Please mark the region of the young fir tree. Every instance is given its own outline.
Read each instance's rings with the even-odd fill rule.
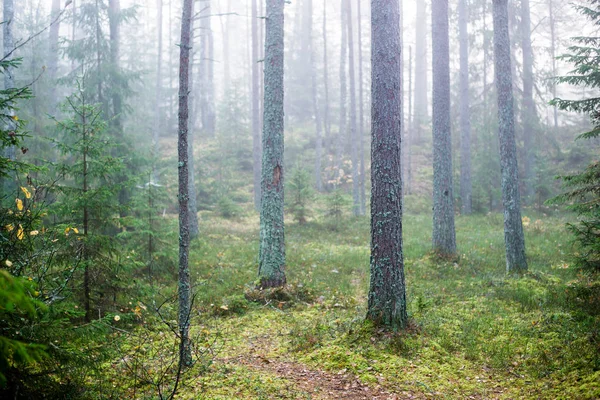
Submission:
[[[284,6],[285,0],[267,0],[267,6],[265,48],[264,77],[265,81],[264,100],[263,155],[262,166],[260,232],[259,271],[260,287],[266,288],[283,286],[286,282],[285,269],[284,212],[284,172],[283,168],[284,138]]]
[[[506,251],[507,273],[521,273],[527,270],[527,264],[525,250],[525,245],[521,215],[520,204],[521,204],[518,183],[518,171],[514,119],[513,81],[511,62],[511,51],[508,24],[508,0],[493,0],[493,7],[495,72],[498,101],[498,112],[500,155],[502,179],[502,198],[504,210],[504,231]]]
[[[600,162],[594,161],[581,172],[561,177],[567,192],[555,198],[553,202],[571,202],[571,207],[579,216],[578,222],[568,225],[581,249],[575,259],[578,267],[589,272],[600,273]],[[597,89],[600,85],[600,78],[597,73],[597,67],[600,62],[600,38],[593,36],[573,38],[575,44],[568,49],[570,53],[559,58],[573,64],[576,68],[566,76],[558,78],[557,82]],[[595,97],[579,100],[554,99],[552,103],[560,109],[588,114],[594,126],[592,130],[579,136],[578,139],[592,139],[600,137],[600,99]],[[600,24],[600,0],[590,0],[589,5],[576,7],[578,11],[589,19],[596,26]]]
[[[372,0],[371,26],[372,32],[372,162],[371,177],[372,181],[371,220],[371,252],[370,269],[371,273],[367,316],[375,325],[394,330],[405,328],[408,322],[402,244],[402,194],[400,133],[401,125],[402,90],[400,77],[401,53],[399,25],[399,0],[384,1]]]

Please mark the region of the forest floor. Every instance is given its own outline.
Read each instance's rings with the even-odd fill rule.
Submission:
[[[256,215],[226,219],[207,211],[200,214],[202,236],[191,246],[191,272],[196,285],[192,334],[197,351],[195,366],[184,373],[176,398],[203,399],[508,399],[524,398],[573,399],[600,399],[600,299],[598,285],[572,269],[569,254],[572,250],[562,218],[524,213],[530,272],[519,279],[505,275],[502,214],[457,218],[457,239],[461,255],[455,260],[439,260],[430,253],[431,216],[408,213],[404,225],[407,295],[411,324],[408,330],[394,335],[376,330],[364,320],[369,279],[369,226],[367,218],[345,218],[341,221],[318,219],[301,226],[289,220],[286,228],[288,285],[285,290],[266,293],[254,290],[258,241],[258,220]],[[143,344],[124,346],[122,354],[110,364],[113,385],[124,385],[124,376],[146,376],[146,384],[132,384],[128,392],[131,398],[152,398],[161,384],[166,391],[173,382],[154,378],[161,371],[172,371],[172,365],[166,362],[175,342],[157,320],[139,334],[145,336]],[[174,286],[163,281],[162,295],[174,294]],[[176,303],[164,311],[175,315]]]

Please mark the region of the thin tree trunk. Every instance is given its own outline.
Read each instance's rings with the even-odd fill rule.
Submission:
[[[163,0],[157,0],[157,44],[158,44],[156,85],[155,96],[155,110],[153,136],[153,155],[156,159],[160,153],[160,134],[162,119],[161,107],[162,97],[162,54],[163,46],[162,42],[163,20],[162,16],[163,4]],[[156,183],[159,180],[153,162],[153,179]]]
[[[401,52],[399,26],[399,7],[398,0],[381,1],[371,0],[372,60],[372,166],[371,171],[372,185],[371,208],[371,254],[370,269],[371,273],[367,317],[377,325],[394,330],[405,328],[408,322],[403,257],[402,230],[402,192],[400,135],[402,122],[400,118],[400,112],[402,105],[402,90],[400,78]]]
[[[307,49],[310,60],[312,98],[312,102],[315,121],[316,140],[315,149],[315,163],[314,168],[315,184],[317,191],[321,192],[323,188],[322,181],[322,128],[321,113],[318,100],[318,85],[316,59],[312,33],[313,27],[313,5],[312,0],[304,0],[305,34],[308,36],[303,39],[307,40]]]
[[[519,273],[527,270],[527,264],[525,252],[525,246],[520,207],[520,197],[518,187],[518,176],[517,153],[514,126],[514,107],[510,41],[509,37],[507,0],[493,0],[494,40],[495,72],[498,100],[498,112],[500,155],[502,179],[502,197],[504,209],[504,232],[506,249],[507,273]]]
[[[470,99],[469,98],[469,54],[468,17],[467,0],[459,0],[459,30],[460,52],[460,113],[461,147],[460,181],[461,209],[463,214],[467,215],[472,213],[471,145]]]
[[[194,39],[194,19],[192,19],[190,25],[191,34],[190,41],[190,54],[189,77],[188,85],[190,89],[189,93],[188,104],[188,165],[189,177],[188,181],[189,207],[189,230],[190,240],[196,239],[199,235],[199,225],[197,213],[197,195],[195,183],[195,164],[194,145],[197,110],[196,104],[198,91],[194,84],[195,80],[194,75],[194,64],[195,52],[193,51]],[[195,0],[192,4],[192,16],[195,12]]]
[[[89,210],[86,202],[83,208],[83,230],[84,240],[82,244],[82,259],[84,263],[84,299],[85,321],[90,323],[92,314],[91,311],[91,279],[89,265],[89,260],[87,246],[87,242],[89,231]],[[82,188],[84,199],[88,191],[88,159],[87,161],[88,152],[87,111],[85,101],[85,95],[82,94],[82,137],[84,145],[83,151],[82,170],[82,177],[83,179]]]
[[[521,0],[521,29],[523,60],[523,108],[522,112],[523,118],[523,133],[525,158],[524,167],[524,203],[528,204],[534,201],[535,187],[535,140],[537,121],[537,114],[533,94],[534,79],[533,72],[533,53],[531,39],[531,24],[530,5],[529,0]]]
[[[344,149],[344,145],[346,140],[346,131],[347,113],[346,109],[347,93],[346,68],[347,56],[347,31],[345,13],[345,0],[341,0],[341,37],[340,60],[340,103],[339,132],[336,142],[333,173],[333,179],[336,180],[340,178],[339,173],[342,168],[342,162]]]
[[[59,44],[59,37],[60,21],[58,20],[50,26],[49,39],[49,52],[48,69],[50,85],[49,104],[49,113],[53,116],[56,112],[57,98],[56,83],[58,68]],[[60,13],[61,9],[61,4],[60,0],[53,0],[51,14],[51,19],[53,23]]]
[[[324,102],[323,106],[324,124],[327,147],[327,154],[333,154],[333,139],[331,136],[331,126],[329,108],[329,78],[328,67],[327,24],[327,0],[324,0],[323,7],[323,62],[324,68],[323,72],[324,76]]]
[[[229,91],[229,89],[231,82],[230,64],[229,43],[230,19],[231,18],[227,15],[220,17],[223,35],[222,43],[223,59],[223,74],[224,79],[223,86],[223,91],[225,97]],[[225,14],[231,13],[231,0],[227,0],[227,9],[225,10]],[[225,19],[225,22],[222,20]]]
[[[433,51],[432,55],[433,75],[433,96],[432,100],[433,136],[433,251],[445,256],[451,256],[456,254],[456,242],[454,220],[454,207],[452,169],[452,149],[450,111],[450,84],[448,0],[434,0],[432,4],[432,35]]]
[[[180,366],[191,366],[192,362],[191,345],[189,335],[191,311],[191,288],[189,266],[189,246],[190,242],[189,219],[189,180],[188,147],[189,89],[189,71],[191,43],[191,24],[193,4],[193,0],[184,0],[182,12],[182,19],[180,47],[179,91],[178,142],[178,155],[179,207],[179,276],[178,289],[179,305],[178,320],[180,340]]]
[[[553,4],[554,0],[548,0],[549,14],[550,23],[551,43],[552,74],[552,78],[557,76],[556,53],[556,44],[557,40],[556,35],[556,19],[554,11],[554,6]],[[553,106],[553,113],[554,133],[557,134],[558,132],[558,110],[557,106]],[[557,97],[557,86],[556,81],[552,79],[551,81],[552,89],[552,93],[553,99]]]
[[[284,210],[284,104],[284,8],[285,0],[267,0],[265,55],[265,65],[264,69],[265,83],[265,100],[263,142],[262,190],[260,229],[259,274],[260,286],[264,288],[284,286],[286,282],[285,269]]]
[[[352,9],[351,0],[345,0],[346,4],[346,20],[348,31],[349,72],[350,108],[349,112],[350,122],[350,135],[351,147],[352,169],[353,206],[353,213],[356,217],[361,215],[360,201],[359,170],[359,137],[357,136],[356,95],[354,43],[352,21]]]
[[[427,96],[428,88],[428,66],[427,19],[426,1],[419,0],[416,6],[416,32],[415,55],[415,75],[414,98],[414,119],[415,137],[417,141],[421,141],[428,118],[428,100]]]
[[[411,194],[412,182],[412,141],[414,133],[414,128],[413,124],[414,120],[413,109],[413,93],[412,89],[413,83],[413,56],[412,47],[409,45],[409,67],[408,80],[409,84],[408,91],[408,118],[406,119],[408,124],[407,141],[403,147],[405,147],[407,170],[407,180],[404,185],[406,195]]]
[[[363,80],[362,28],[361,0],[357,0],[357,19],[358,47],[357,51],[358,55],[358,61],[359,107],[359,121],[358,134],[360,158],[360,170],[359,175],[360,183],[360,211],[361,215],[366,215],[365,165],[364,130],[364,103]]]
[[[260,92],[259,49],[261,45],[259,41],[257,6],[257,0],[252,0],[252,121],[253,143],[253,159],[254,193],[254,205],[257,210],[260,210],[261,192],[261,171],[262,153],[260,127]]]

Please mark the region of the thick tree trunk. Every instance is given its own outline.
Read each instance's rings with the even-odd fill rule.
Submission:
[[[417,1],[416,10],[416,32],[415,55],[415,74],[414,97],[414,131],[416,140],[420,141],[426,128],[428,117],[428,100],[427,96],[428,88],[428,63],[427,58],[428,54],[427,31],[427,18],[426,1]]]
[[[52,115],[56,114],[57,96],[56,88],[57,86],[56,82],[58,69],[59,41],[60,20],[58,20],[50,26],[49,37],[49,50],[48,69],[50,85],[49,104],[49,113]],[[61,4],[60,0],[52,0],[51,20],[54,21],[59,16],[61,8]]]
[[[265,76],[265,99],[263,140],[262,189],[260,232],[259,271],[260,286],[264,288],[284,286],[286,282],[285,269],[284,210],[284,164],[283,160],[284,152],[284,8],[285,0],[267,0],[264,78]]]
[[[460,115],[461,145],[460,152],[461,156],[460,173],[460,184],[461,210],[463,214],[467,215],[472,213],[472,183],[471,174],[471,133],[470,110],[469,87],[469,48],[468,23],[468,15],[467,0],[459,0],[459,30],[460,52]]]
[[[534,79],[533,72],[533,54],[531,38],[531,25],[530,4],[529,0],[521,0],[521,30],[523,61],[523,98],[522,113],[524,148],[524,203],[529,204],[534,201],[535,187],[535,139],[537,124],[537,114],[533,94]]]
[[[349,71],[350,111],[349,109],[350,125],[351,157],[352,159],[352,177],[353,199],[353,213],[356,217],[361,215],[360,198],[359,153],[359,138],[357,134],[357,117],[356,113],[357,109],[356,98],[355,65],[354,46],[351,0],[345,0],[346,8],[346,20],[348,31]]]
[[[261,192],[261,164],[262,154],[261,150],[260,119],[260,84],[259,61],[259,49],[261,45],[259,41],[257,6],[257,0],[252,0],[252,91],[252,125],[253,147],[253,165],[254,187],[254,205],[257,210],[260,210]]]
[[[525,244],[521,216],[518,177],[517,152],[514,127],[514,104],[512,83],[511,52],[508,24],[508,15],[507,0],[493,0],[494,39],[495,73],[498,101],[498,112],[500,155],[502,179],[502,197],[504,209],[504,232],[506,249],[507,273],[519,273],[527,270],[527,264],[525,252]]]
[[[433,120],[433,233],[433,250],[441,255],[448,256],[456,254],[456,243],[454,217],[454,207],[452,169],[452,149],[450,111],[450,84],[448,0],[434,0],[432,4],[432,36],[433,50],[432,54],[433,80],[432,116]]]
[[[189,337],[191,310],[191,288],[189,267],[188,262],[190,238],[189,225],[189,180],[188,147],[189,89],[189,73],[191,42],[191,21],[193,0],[184,0],[182,14],[182,24],[180,46],[179,93],[178,140],[179,215],[179,280],[178,285],[179,307],[178,319],[180,340],[180,363],[184,366],[191,366],[192,361],[191,346]]]
[[[358,74],[359,110],[358,138],[359,142],[360,166],[359,179],[360,177],[360,211],[361,215],[366,215],[366,191],[365,172],[364,123],[364,102],[363,79],[362,26],[361,0],[357,0],[357,19],[358,47],[357,51],[358,55]]]
[[[343,162],[344,145],[347,139],[347,108],[346,110],[347,94],[346,65],[347,61],[347,32],[345,12],[345,0],[341,0],[341,36],[340,59],[340,72],[339,76],[340,82],[340,102],[339,131],[335,146],[335,152],[333,170],[333,179],[336,180],[340,178],[339,173],[342,168]]]
[[[394,330],[405,328],[408,322],[402,244],[402,198],[400,133],[402,122],[400,118],[400,112],[402,105],[402,90],[399,71],[401,55],[399,24],[399,7],[398,0],[381,1],[371,0],[372,60],[372,167],[371,171],[372,185],[371,208],[371,255],[370,268],[371,274],[368,304],[367,318],[379,326]]]

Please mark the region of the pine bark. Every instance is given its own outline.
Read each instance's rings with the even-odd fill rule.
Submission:
[[[260,126],[260,84],[259,61],[259,48],[261,44],[259,43],[258,20],[257,0],[252,0],[252,56],[252,123],[253,151],[254,205],[256,210],[260,210],[261,192],[261,160],[262,156]]]
[[[460,52],[460,128],[461,132],[460,151],[460,186],[461,208],[462,214],[467,215],[472,213],[472,172],[471,168],[472,164],[471,159],[471,124],[469,86],[469,47],[468,24],[468,15],[467,0],[459,0],[459,30]]]
[[[360,194],[359,159],[359,138],[357,134],[357,116],[355,68],[354,46],[352,12],[351,0],[345,0],[346,21],[348,32],[349,87],[350,99],[350,107],[349,111],[351,151],[352,165],[353,210],[353,214],[356,216],[361,216]]]
[[[367,316],[375,325],[394,330],[405,328],[408,322],[402,244],[402,207],[401,144],[399,137],[402,126],[400,115],[402,104],[402,90],[400,78],[401,53],[399,23],[399,0],[380,1],[371,0],[372,64],[372,167],[371,172],[372,186],[371,209],[371,255],[370,268],[371,274]]]
[[[450,84],[448,0],[435,0],[432,4],[432,36],[433,50],[432,54],[433,78],[432,118],[433,136],[433,250],[442,256],[451,256],[456,254],[456,243],[454,217],[454,207],[452,169],[452,149],[450,111]]]
[[[534,146],[537,122],[537,114],[533,94],[534,79],[533,72],[533,54],[531,38],[531,21],[530,4],[529,0],[521,0],[521,31],[523,63],[523,102],[522,109],[524,149],[525,158],[524,159],[524,203],[528,204],[532,202],[534,198],[535,188],[535,157]]]
[[[527,270],[527,264],[525,252],[525,246],[520,207],[520,197],[518,185],[518,176],[517,153],[514,125],[514,113],[513,82],[511,62],[511,52],[508,23],[508,0],[493,0],[494,46],[496,84],[498,99],[498,114],[501,172],[502,176],[502,198],[504,209],[504,231],[506,251],[507,273],[520,273]]]
[[[189,266],[189,247],[190,243],[189,220],[189,175],[188,152],[189,84],[189,73],[191,42],[191,24],[193,0],[184,0],[182,11],[182,18],[180,46],[179,91],[178,136],[178,166],[179,200],[179,275],[178,290],[179,304],[178,321],[180,340],[180,363],[184,366],[190,366],[192,362],[191,346],[189,337],[191,308],[191,288]]]
[[[259,275],[260,287],[265,288],[284,286],[286,282],[285,269],[284,207],[284,78],[284,8],[285,0],[267,0],[266,14],[266,22],[264,76],[265,81],[264,90],[264,125],[263,130],[262,191],[260,226]]]

